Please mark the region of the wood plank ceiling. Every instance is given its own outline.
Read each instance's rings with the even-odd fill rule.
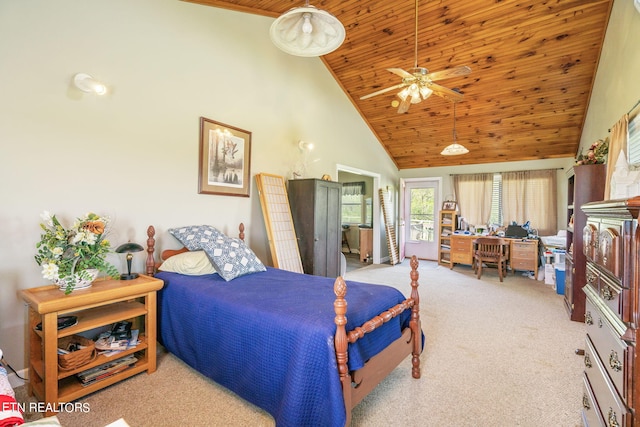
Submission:
[[[345,26],[346,38],[341,47],[321,58],[399,169],[572,157],[576,154],[613,0],[421,0],[418,9],[418,65],[433,72],[467,64],[473,71],[468,76],[452,78],[436,82],[448,88],[459,88],[465,98],[456,104],[456,124],[457,142],[468,148],[470,153],[458,156],[441,156],[442,149],[453,142],[453,103],[434,95],[418,104],[412,104],[407,113],[399,114],[390,102],[397,99],[395,90],[363,101],[360,97],[401,82],[400,77],[389,72],[387,68],[411,69],[414,65],[415,39],[415,0],[376,0],[364,1],[318,0],[309,4],[334,14]],[[200,4],[273,17],[277,17],[291,8],[305,6],[305,1],[298,0],[187,0]]]

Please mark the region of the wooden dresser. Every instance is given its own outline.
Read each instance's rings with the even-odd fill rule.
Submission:
[[[584,369],[583,378],[584,388],[582,418],[585,426],[640,426],[640,382],[638,378],[640,374],[635,347],[640,331],[640,307],[638,281],[640,270],[639,250],[640,240],[640,230],[638,226],[638,214],[640,210],[640,196],[627,200],[593,202],[582,205],[582,209],[587,216],[586,224],[581,231],[583,243],[582,250],[586,260],[586,284],[582,289],[586,297],[585,312],[586,339],[584,354]]]

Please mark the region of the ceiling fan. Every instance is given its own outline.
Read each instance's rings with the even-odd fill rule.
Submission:
[[[403,81],[398,84],[372,93],[359,98],[363,100],[388,92],[401,88],[397,95],[401,100],[397,113],[405,113],[409,108],[410,104],[416,104],[428,98],[432,93],[455,102],[463,99],[462,94],[434,83],[435,81],[453,77],[468,75],[472,70],[467,66],[462,66],[430,73],[425,67],[418,67],[418,0],[415,0],[415,43],[414,48],[415,54],[414,67],[406,71],[400,68],[389,68],[387,70],[401,77]]]

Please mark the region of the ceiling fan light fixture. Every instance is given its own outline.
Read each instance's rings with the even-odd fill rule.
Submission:
[[[307,2],[305,6],[291,9],[276,19],[270,27],[270,38],[277,47],[285,52],[295,56],[309,57],[325,55],[337,49],[344,41],[346,34],[345,28],[337,18],[328,12],[318,9]]]
[[[410,93],[410,87],[406,87],[400,91],[397,95],[402,101],[404,101],[409,97]]]
[[[431,89],[426,86],[422,86],[420,89],[420,93],[424,101],[425,100],[434,92]]]
[[[360,101],[395,90],[400,89],[400,92],[396,95],[403,101],[398,110],[399,114],[407,112],[410,104],[416,104],[430,97],[432,93],[447,99],[462,100],[462,95],[433,82],[435,81],[453,77],[467,76],[472,70],[466,66],[460,66],[430,73],[428,69],[423,67],[418,67],[418,16],[418,4],[419,0],[415,0],[415,30],[414,53],[414,67],[406,71],[400,68],[387,68],[388,71],[402,78],[402,82],[393,86],[376,91],[360,97]],[[405,100],[411,95],[410,101]]]

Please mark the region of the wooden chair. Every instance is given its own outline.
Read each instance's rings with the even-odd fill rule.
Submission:
[[[483,264],[493,264],[497,266],[500,280],[500,282],[503,282],[503,278],[507,275],[507,265],[509,257],[509,242],[500,238],[492,237],[482,237],[474,240],[474,252],[473,267],[477,274],[477,278],[481,279]]]

